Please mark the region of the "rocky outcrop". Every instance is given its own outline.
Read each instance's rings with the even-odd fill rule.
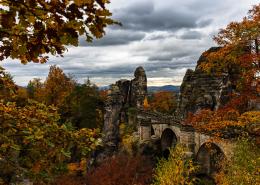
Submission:
[[[207,51],[202,54],[197,63],[195,70],[188,69],[184,77],[180,90],[179,102],[177,111],[180,116],[184,118],[186,117],[188,112],[194,113],[200,110],[205,108],[215,110],[222,106],[226,103],[228,99],[228,95],[234,88],[231,77],[228,73],[217,74],[213,72],[209,74],[203,71],[199,68],[200,64],[207,61],[207,56],[209,53],[217,51],[220,48],[213,47]]]
[[[145,72],[143,68],[144,67],[138,67],[135,71],[134,75],[135,77],[131,82],[130,97],[129,105],[133,107],[142,108],[144,100],[147,95],[147,80]]]
[[[147,80],[146,76],[145,71],[142,67],[138,67],[135,71],[134,76],[136,77],[132,80],[120,80],[111,86],[108,93],[108,97],[105,103],[105,112],[104,119],[103,136],[104,150],[102,153],[104,157],[116,151],[119,141],[119,122],[127,122],[127,110],[129,107],[142,108],[144,100],[147,94]]]

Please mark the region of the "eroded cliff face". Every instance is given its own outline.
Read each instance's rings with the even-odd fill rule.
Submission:
[[[116,151],[118,146],[120,134],[119,136],[119,122],[127,122],[127,110],[129,107],[142,108],[144,100],[147,94],[147,80],[145,70],[141,66],[136,69],[134,74],[135,78],[132,80],[120,80],[113,84],[109,90],[108,95],[107,101],[105,103],[105,109],[104,122],[103,133],[104,137],[103,138],[104,148],[103,155],[108,155]]]
[[[215,110],[224,105],[228,100],[228,94],[234,90],[234,75],[231,76],[229,72],[224,72],[221,74],[217,74],[213,72],[209,74],[199,69],[199,65],[204,62],[207,62],[207,54],[217,51],[220,48],[212,47],[201,56],[198,61],[195,70],[188,69],[184,77],[180,90],[179,102],[177,112],[182,118],[186,117],[188,112],[194,113],[202,109],[208,109]]]

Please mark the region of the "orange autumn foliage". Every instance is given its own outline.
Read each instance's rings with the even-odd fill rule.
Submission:
[[[185,121],[186,124],[191,124],[196,128],[205,131],[214,131],[219,136],[221,136],[220,130],[226,130],[232,127],[243,129],[251,124],[259,124],[260,116],[260,112],[252,110],[251,102],[259,102],[260,88],[260,80],[259,78],[260,70],[260,4],[253,7],[249,12],[247,17],[246,17],[240,22],[231,22],[225,29],[221,29],[217,36],[213,39],[222,47],[217,51],[209,54],[205,53],[208,62],[201,63],[199,68],[210,73],[214,73],[219,74],[226,73],[230,75],[233,86],[232,92],[229,95],[229,102],[224,106],[215,111],[207,110],[202,110],[193,115],[190,113]]]
[[[177,103],[175,98],[173,92],[164,91],[160,91],[153,94],[152,100],[150,102],[150,107],[152,110],[164,113],[173,113],[171,112],[175,111]]]
[[[189,114],[187,119],[185,120],[185,124],[188,124],[194,126],[197,130],[209,132],[214,133],[215,136],[223,136],[221,132],[229,128],[240,128],[244,130],[253,124],[257,124],[259,122],[260,118],[260,111],[248,111],[241,114],[235,109],[226,107],[226,108],[221,109],[216,111],[212,111],[207,109],[202,110],[196,114],[195,115],[191,114]]]
[[[259,93],[259,87],[260,57],[260,19],[259,21],[260,13],[260,3],[252,8],[249,12],[247,17],[246,17],[240,22],[231,22],[225,29],[221,29],[219,33],[213,39],[222,47],[216,52],[212,53],[207,56],[208,62],[200,64],[200,68],[206,71],[211,72],[212,70],[218,73],[234,73],[234,68],[237,76],[239,76],[239,79],[237,83],[237,90],[241,92],[246,92],[255,95],[255,93]]]
[[[75,82],[62,71],[62,69],[54,65],[55,66],[51,66],[50,69],[48,76],[45,82],[44,83],[44,90],[45,100],[48,105],[52,104],[59,107],[59,106],[63,104],[65,99],[72,91],[75,85]]]

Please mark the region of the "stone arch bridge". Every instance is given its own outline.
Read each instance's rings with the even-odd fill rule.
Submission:
[[[174,147],[178,143],[180,143],[187,147],[188,149],[187,155],[194,157],[201,166],[201,173],[205,174],[210,175],[214,174],[218,169],[217,164],[220,158],[230,158],[232,151],[232,147],[233,145],[231,141],[222,139],[214,140],[213,137],[204,133],[197,132],[192,126],[184,125],[180,122],[182,121],[176,117],[148,111],[142,110],[138,110],[137,117],[138,129],[139,137],[141,142],[145,142],[160,139],[161,145],[161,149],[164,155],[167,155],[170,147]]]

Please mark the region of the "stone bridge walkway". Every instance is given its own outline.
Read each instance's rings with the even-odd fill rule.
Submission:
[[[137,114],[137,119],[139,136],[141,142],[147,142],[153,140],[160,139],[161,143],[161,149],[164,155],[169,152],[169,147],[174,147],[178,143],[185,145],[188,149],[187,155],[192,156],[199,162],[202,167],[202,173],[209,175],[213,174],[217,169],[217,163],[220,158],[227,157],[231,156],[232,148],[232,142],[228,140],[220,139],[217,140],[210,136],[204,133],[197,132],[192,126],[183,125],[180,118],[173,116],[166,115],[159,113],[142,110],[140,109]]]

